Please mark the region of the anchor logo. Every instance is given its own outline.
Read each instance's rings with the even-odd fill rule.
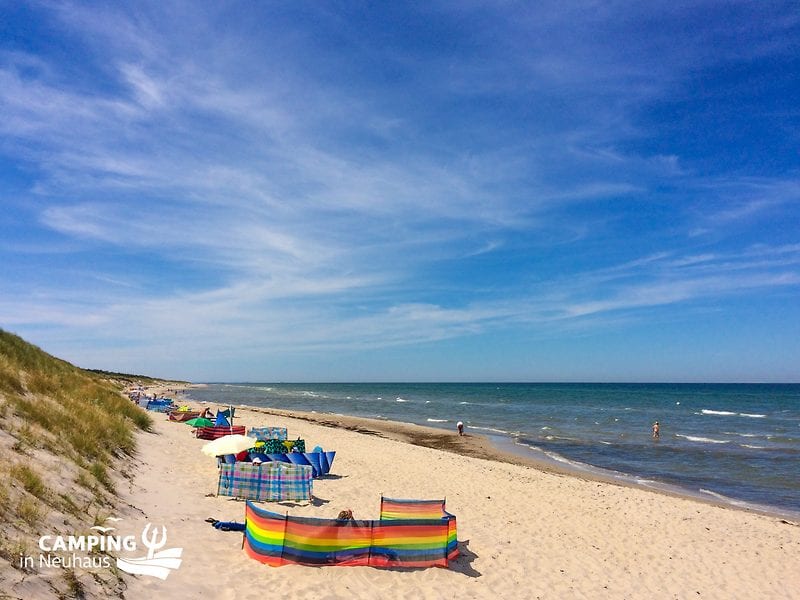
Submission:
[[[128,573],[146,575],[157,577],[164,581],[171,571],[180,568],[182,548],[170,548],[162,551],[158,551],[167,544],[167,527],[162,526],[160,532],[157,526],[151,530],[153,523],[147,523],[141,534],[142,543],[147,549],[147,557],[129,559],[117,558],[117,564],[118,568]]]

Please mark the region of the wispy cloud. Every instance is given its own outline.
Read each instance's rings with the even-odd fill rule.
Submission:
[[[683,17],[720,11],[716,2],[639,6],[618,3],[509,6],[485,3],[431,5],[408,11],[408,24],[426,23],[412,35],[345,8],[320,7],[311,19],[289,7],[250,7],[263,12],[257,36],[237,7],[164,2],[127,5],[41,4],[31,8],[76,57],[71,61],[34,44],[0,50],[0,151],[24,175],[25,189],[7,201],[17,219],[46,242],[31,253],[22,234],[2,240],[0,253],[35,264],[36,275],[0,291],[0,324],[51,330],[54,339],[93,338],[101,348],[153,344],[168,358],[182,344],[229,356],[263,347],[288,352],[409,346],[514,329],[561,331],[611,318],[642,319],[649,310],[797,288],[799,251],[792,233],[771,237],[787,214],[796,216],[800,187],[794,172],[702,174],[691,151],[662,139],[652,107],[690,102],[694,73],[763,56],[784,56],[792,19],[772,17],[755,33],[743,28],[748,7],[735,5],[733,26],[754,43],[750,55],[714,19],[699,22],[699,40],[653,23],[681,24]],[[749,226],[754,222],[774,224],[762,232]]]

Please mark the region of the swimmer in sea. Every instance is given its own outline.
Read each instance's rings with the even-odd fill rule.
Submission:
[[[652,436],[655,440],[660,438],[660,431],[659,422],[657,421],[653,424],[652,429]]]

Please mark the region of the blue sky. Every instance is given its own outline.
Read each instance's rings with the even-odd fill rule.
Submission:
[[[0,2],[0,326],[79,366],[205,381],[527,380],[532,381],[799,381],[800,367],[800,13],[795,2],[676,1],[630,2],[223,3],[158,1],[153,3]]]

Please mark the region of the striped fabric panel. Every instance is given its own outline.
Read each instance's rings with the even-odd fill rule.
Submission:
[[[277,463],[264,463],[260,465],[243,462],[239,462],[232,464],[221,464],[218,485],[218,496],[230,496],[260,501],[310,500],[313,489],[313,481],[310,466],[296,466]]]
[[[246,427],[242,426],[212,426],[210,427],[201,427],[196,430],[196,437],[201,439],[214,440],[227,435],[237,434],[244,435]]]
[[[375,521],[373,529],[373,541],[371,562],[372,566],[399,567],[421,567],[434,566],[447,567],[447,546],[448,524],[446,519],[435,519]]]
[[[405,519],[441,519],[447,514],[445,510],[445,500],[422,500],[394,499],[381,497],[380,520]]]
[[[448,523],[447,540],[447,557],[449,561],[459,556],[457,541],[457,524],[456,517],[445,510],[445,500],[394,499],[381,497],[381,520],[385,521],[413,519],[446,519]]]
[[[448,561],[456,559],[459,555],[457,536],[457,521],[455,516],[449,513],[446,513],[448,522],[447,549],[447,555]]]
[[[447,567],[449,559],[457,557],[455,518],[447,513],[443,518],[441,501],[436,501],[440,508],[440,517],[433,519],[405,519],[358,521],[290,517],[262,509],[248,502],[246,509],[246,526],[244,548],[249,556],[271,566],[297,564],[318,566],[329,565],[388,567]],[[449,544],[452,535],[453,547]]]
[[[293,563],[308,565],[343,565],[347,566],[368,565],[372,538],[372,521],[337,520],[304,518],[287,518],[282,560]]]
[[[288,432],[287,428],[281,427],[251,427],[247,435],[263,441],[274,439],[275,440],[286,440],[288,436]]]

